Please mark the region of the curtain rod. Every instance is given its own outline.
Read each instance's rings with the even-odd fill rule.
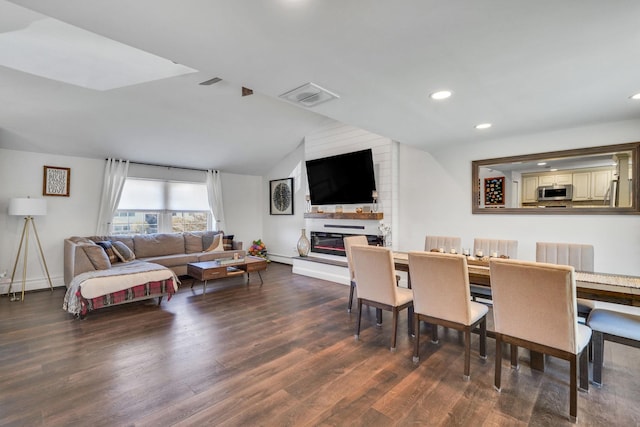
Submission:
[[[174,166],[157,164],[141,162],[133,161],[129,161],[130,164],[135,164],[149,166],[159,167],[171,169],[179,169],[196,171],[207,172],[207,170],[205,169],[191,168],[188,167]],[[216,173],[219,172],[216,170],[212,170]],[[109,160],[108,158],[104,160]]]

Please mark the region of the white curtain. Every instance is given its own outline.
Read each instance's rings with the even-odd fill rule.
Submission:
[[[214,222],[213,227],[214,230],[225,230],[225,224],[221,183],[221,174],[217,171],[208,170],[206,173],[206,180],[209,206],[212,213]]]
[[[98,224],[96,232],[97,235],[109,235],[111,232],[111,224],[119,204],[122,192],[128,173],[129,161],[111,159],[107,159],[105,170],[102,194],[98,219]]]

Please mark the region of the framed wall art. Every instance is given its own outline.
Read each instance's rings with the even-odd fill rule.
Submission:
[[[289,178],[279,179],[270,181],[270,215],[294,215],[293,204],[293,177]]]
[[[485,178],[484,182],[485,198],[485,206],[502,206],[505,204],[504,189],[504,185],[505,177],[493,177],[491,178]]]
[[[70,197],[70,168],[49,166],[44,166],[43,181],[43,196],[57,196]]]

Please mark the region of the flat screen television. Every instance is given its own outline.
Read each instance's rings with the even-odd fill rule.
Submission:
[[[369,203],[373,202],[372,193],[376,189],[372,153],[371,149],[323,158],[306,161],[306,166],[311,204],[316,205]]]

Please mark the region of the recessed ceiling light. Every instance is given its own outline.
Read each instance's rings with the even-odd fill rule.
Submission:
[[[486,129],[490,128],[492,125],[491,123],[483,123],[475,126],[475,129],[480,129],[478,130]]]
[[[435,92],[430,95],[431,98],[435,100],[443,100],[448,98],[451,97],[452,93],[453,92],[446,90],[441,91]]]
[[[635,100],[640,100],[640,93],[637,93],[633,95],[629,98]]]
[[[546,162],[540,162],[536,164],[539,166],[543,166],[547,164]]]
[[[552,172],[558,171],[558,169],[557,168],[553,168],[549,170]]]

